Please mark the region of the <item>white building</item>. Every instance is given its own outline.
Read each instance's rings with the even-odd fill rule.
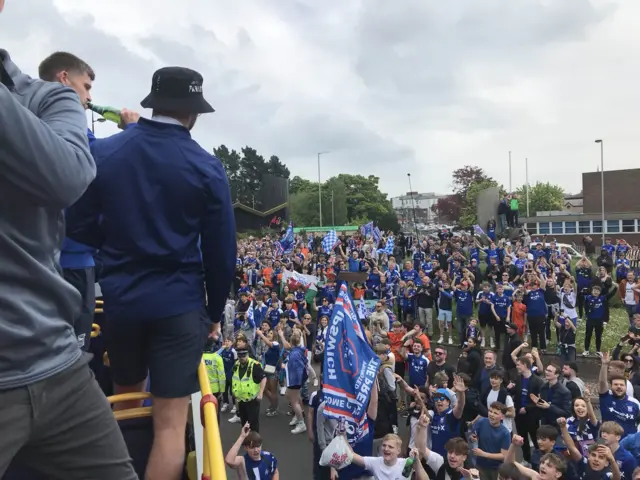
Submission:
[[[391,198],[392,206],[398,216],[400,224],[413,223],[413,210],[415,207],[415,212],[416,222],[425,224],[436,223],[437,216],[433,211],[433,206],[437,203],[438,199],[447,196],[431,192],[423,193],[413,192],[409,192],[405,195]]]

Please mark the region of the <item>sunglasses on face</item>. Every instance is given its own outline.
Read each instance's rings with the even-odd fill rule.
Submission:
[[[436,351],[435,354],[436,355],[444,355],[444,352],[440,352]]]
[[[449,399],[446,396],[442,395],[437,395],[439,396],[434,396],[434,401],[444,401]]]

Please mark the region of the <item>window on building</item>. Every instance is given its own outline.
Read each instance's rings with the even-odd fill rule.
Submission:
[[[607,220],[606,223],[606,232],[609,233],[619,233],[620,231],[620,221],[618,220]]]
[[[579,221],[578,224],[578,232],[584,234],[590,234],[591,232],[591,222],[589,221]]]
[[[602,233],[602,227],[603,229],[602,222],[603,221],[598,220],[594,220],[593,222],[592,220],[593,232],[594,233]]]
[[[563,222],[552,222],[551,225],[551,233],[554,234],[563,234]]]
[[[542,222],[538,223],[538,234],[542,235],[551,233],[550,232],[550,226],[549,222]]]
[[[538,224],[536,223],[527,223],[526,225],[527,231],[528,231],[530,235],[537,235],[538,233]]]
[[[577,233],[576,222],[565,222],[564,226],[566,235],[567,234],[573,234]]]
[[[625,233],[634,233],[636,230],[636,225],[635,227],[636,220],[631,219],[633,220],[622,220],[622,232]]]

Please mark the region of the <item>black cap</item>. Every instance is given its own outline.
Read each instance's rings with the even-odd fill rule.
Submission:
[[[203,98],[203,77],[196,71],[181,67],[165,67],[158,70],[153,74],[151,92],[141,103],[141,107],[174,113],[200,114],[214,112],[213,107]]]
[[[516,324],[512,322],[508,323],[506,323],[505,326],[508,330],[509,329],[517,330],[518,328]]]

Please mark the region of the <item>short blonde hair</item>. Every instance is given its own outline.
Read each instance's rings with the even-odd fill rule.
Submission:
[[[386,435],[385,435],[382,440],[383,442],[387,441],[394,442],[400,451],[402,448],[402,442],[403,444],[401,437],[396,434],[390,433]]]

